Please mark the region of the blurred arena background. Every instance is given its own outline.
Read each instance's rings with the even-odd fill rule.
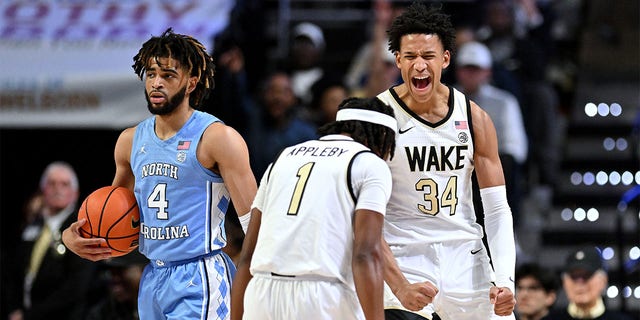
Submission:
[[[231,45],[239,46],[244,52],[249,88],[256,92],[261,78],[287,56],[291,27],[300,22],[313,22],[323,29],[326,45],[324,64],[344,73],[359,48],[369,39],[374,17],[372,1],[358,0],[264,0],[183,0],[161,1],[140,0],[32,1],[6,0],[0,2],[0,246],[0,267],[11,262],[10,250],[19,237],[23,207],[37,187],[44,166],[54,160],[64,160],[74,166],[80,179],[81,198],[99,187],[110,184],[114,172],[113,147],[121,130],[147,117],[142,84],[131,70],[132,59],[141,43],[151,35],[160,35],[168,26],[180,33],[188,33],[203,41],[214,54]],[[541,187],[535,177],[524,183],[516,234],[519,246],[518,263],[534,260],[554,269],[561,268],[567,253],[585,244],[600,246],[610,267],[610,286],[606,293],[607,306],[640,314],[640,66],[640,2],[635,0],[542,0],[537,2],[551,17],[549,46],[556,48],[546,76],[559,95],[556,134],[560,150],[559,169],[553,189]],[[451,0],[441,2],[456,24],[482,25],[481,9],[485,1]],[[528,169],[533,170],[542,163],[529,163]],[[243,120],[222,118],[230,124]],[[207,110],[216,115],[218,105]]]

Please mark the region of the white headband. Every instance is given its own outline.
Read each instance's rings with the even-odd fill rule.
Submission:
[[[385,126],[393,130],[394,132],[397,131],[397,123],[396,119],[388,115],[378,112],[370,110],[360,109],[349,108],[343,109],[337,111],[336,117],[336,121],[342,121],[353,120],[364,121]]]

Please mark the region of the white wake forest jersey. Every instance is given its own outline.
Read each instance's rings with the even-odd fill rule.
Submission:
[[[483,235],[482,227],[476,222],[473,200],[471,176],[474,169],[474,148],[469,101],[462,93],[449,86],[449,112],[444,118],[436,123],[431,123],[422,118],[409,109],[392,88],[378,95],[379,99],[393,108],[398,124],[398,131],[396,135],[396,146],[394,158],[388,162],[393,178],[393,190],[387,208],[384,228],[386,241],[391,245],[399,246],[415,243],[431,243],[452,240],[480,239]]]
[[[262,178],[253,206],[262,212],[261,226],[250,269],[252,273],[274,273],[304,279],[314,278],[344,282],[350,288],[355,288],[351,268],[354,211],[356,207],[361,208],[365,200],[357,198],[364,188],[369,188],[362,178],[352,181],[353,168],[366,172],[371,185],[387,187],[385,193],[390,193],[390,174],[386,163],[363,145],[343,135],[327,135],[318,140],[313,140],[285,148],[267,170]],[[384,214],[387,197],[379,197],[384,199],[366,199],[366,208]]]

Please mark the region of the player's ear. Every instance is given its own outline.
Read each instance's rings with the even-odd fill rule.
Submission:
[[[449,65],[451,60],[451,55],[449,50],[445,50],[443,53],[443,62],[442,69],[446,69]]]
[[[188,81],[187,92],[187,93],[191,93],[196,87],[198,82],[198,77],[197,77],[193,76],[195,77],[190,77]]]

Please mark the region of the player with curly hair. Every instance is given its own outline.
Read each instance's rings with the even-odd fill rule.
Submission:
[[[395,158],[389,162],[393,179],[393,188],[385,218],[384,235],[392,254],[399,268],[393,268],[394,263],[386,263],[385,280],[388,285],[385,297],[386,319],[431,319],[434,312],[442,319],[497,319],[503,316],[513,319],[514,295],[515,244],[511,211],[506,199],[505,182],[499,155],[495,128],[487,113],[457,90],[441,82],[442,71],[450,64],[455,48],[455,31],[448,16],[437,6],[428,7],[416,1],[394,20],[388,32],[390,50],[396,55],[396,64],[401,71],[403,82],[379,94],[378,98],[393,108],[398,124]],[[484,211],[485,230],[476,221],[472,191],[472,173],[477,175]],[[483,246],[484,231],[487,236],[489,252]]]
[[[238,265],[238,273],[232,289],[232,319],[314,319],[384,319],[383,288],[382,227],[386,206],[391,190],[391,174],[384,160],[393,156],[397,126],[391,108],[375,98],[348,98],[339,105],[335,121],[320,127],[318,131],[322,137],[285,148],[270,165],[262,178],[253,206],[251,220]]]
[[[187,35],[176,34],[170,28],[160,36],[148,39],[134,58],[133,70],[145,84],[145,95],[149,110],[153,116],[122,132],[115,146],[116,173],[112,185],[126,187],[134,191],[141,213],[139,249],[150,261],[142,276],[138,300],[138,310],[141,319],[229,319],[230,289],[235,270],[230,258],[221,250],[226,244],[224,224],[226,210],[232,200],[244,226],[248,225],[250,206],[257,189],[255,178],[250,168],[247,147],[239,133],[213,116],[196,109],[213,87],[214,65],[204,46],[197,40]],[[83,239],[77,231],[86,221],[81,219],[63,232],[63,240],[66,246],[81,257],[95,261],[110,258],[110,250],[104,246],[105,239]]]

